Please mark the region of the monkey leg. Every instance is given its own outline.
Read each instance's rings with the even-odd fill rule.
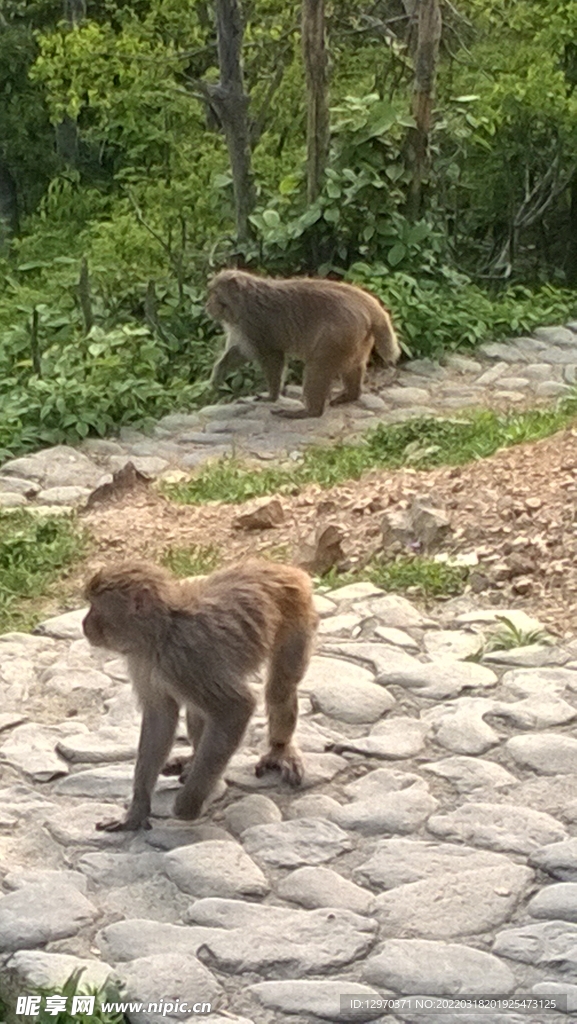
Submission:
[[[267,383],[269,394],[269,400],[274,402],[278,399],[282,385],[284,366],[285,362],[284,353],[274,350],[268,350],[264,353],[259,353],[259,358]]]
[[[363,365],[359,365],[343,374],[343,390],[329,403],[333,406],[355,401],[360,397],[363,378],[365,369]]]
[[[302,761],[298,752],[291,742],[296,726],[298,715],[297,687],[305,673],[309,662],[311,649],[309,628],[292,626],[283,628],[276,645],[270,667],[265,696],[269,720],[269,749],[256,765],[255,772],[259,778],[268,770],[279,771],[283,780],[295,787],[301,783],[303,775]]]
[[[241,741],[255,706],[255,699],[247,687],[242,693],[236,692],[234,698],[231,695],[226,711],[221,708],[212,716],[206,715],[205,724],[198,749],[196,750],[182,789],[177,795],[174,806],[175,816],[185,819],[191,820],[199,816],[203,804]],[[219,700],[225,700],[227,695],[219,695]]]
[[[232,372],[245,362],[246,358],[238,347],[234,346],[226,348],[224,352],[214,365],[210,379],[210,384],[214,387],[218,387],[223,381],[228,374]]]
[[[205,718],[195,707],[189,706],[186,711],[187,727],[188,736],[194,753],[198,748],[204,727],[205,723]],[[183,783],[190,769],[192,762],[192,758],[187,754],[178,754],[171,757],[164,766],[161,774],[165,776],[179,776],[179,781]]]
[[[303,397],[304,409],[288,409],[282,408],[271,410],[275,415],[285,418],[296,419],[322,416],[330,391],[332,376],[326,365],[310,364],[306,364],[303,385]]]
[[[143,827],[150,827],[148,823],[153,789],[161,769],[171,749],[178,720],[179,707],[170,697],[165,700],[144,708],[134,779],[132,800],[124,820],[115,820],[99,822],[95,827],[100,831],[138,830]]]

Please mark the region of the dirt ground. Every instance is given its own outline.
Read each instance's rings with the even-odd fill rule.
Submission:
[[[577,633],[577,429],[568,429],[543,441],[500,450],[493,457],[461,467],[430,470],[371,471],[360,480],[323,490],[313,485],[290,497],[280,497],[285,519],[275,528],[247,532],[233,527],[235,517],[268,499],[240,506],[216,503],[200,506],[175,505],[150,488],[83,514],[81,520],[94,539],[90,556],[79,575],[70,581],[73,591],[92,570],[114,558],[139,557],[158,559],[171,547],[216,546],[223,566],[249,554],[265,554],[289,561],[298,561],[302,545],[321,527],[335,522],[344,530],[344,549],[348,565],[353,568],[379,549],[383,510],[404,509],[415,495],[430,497],[447,512],[452,530],[442,549],[451,553],[474,553],[479,563],[471,570],[470,583],[481,605],[522,607],[560,634]]]

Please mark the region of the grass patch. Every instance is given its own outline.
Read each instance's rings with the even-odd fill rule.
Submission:
[[[211,501],[237,503],[275,493],[297,493],[301,487],[313,482],[326,488],[350,479],[358,479],[365,471],[376,468],[396,469],[409,465],[423,470],[443,465],[458,465],[490,456],[500,448],[542,439],[567,426],[577,416],[577,396],[571,396],[550,409],[536,409],[505,415],[486,410],[466,417],[449,419],[421,418],[393,425],[380,425],[357,444],[308,448],[301,462],[292,467],[273,467],[261,470],[253,470],[234,458],[225,458],[207,466],[188,482],[164,485],[163,491],[170,498],[183,504],[199,504]]]
[[[29,630],[40,615],[39,599],[46,595],[61,573],[84,554],[87,543],[85,535],[79,530],[73,519],[67,516],[40,517],[28,511],[20,510],[14,512],[0,511],[0,633],[15,630]]]
[[[217,546],[192,545],[188,547],[181,547],[175,546],[168,548],[161,558],[162,564],[177,576],[182,577],[205,575],[217,569],[221,562],[221,556]]]
[[[336,589],[350,583],[368,581],[388,592],[406,592],[419,595],[428,599],[457,596],[463,592],[470,572],[467,567],[454,565],[421,556],[406,555],[389,561],[379,555],[357,571],[341,574],[334,570],[322,577],[322,583]]]

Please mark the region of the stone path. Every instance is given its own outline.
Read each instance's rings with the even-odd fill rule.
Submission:
[[[427,359],[412,360],[399,368],[394,384],[378,387],[379,373],[372,378],[378,391],[365,392],[357,403],[328,409],[320,420],[283,420],[271,414],[269,404],[251,397],[231,403],[208,406],[189,414],[177,413],[162,418],[149,436],[131,428],[123,428],[117,440],[88,439],[80,451],[62,446],[5,463],[0,469],[0,506],[69,506],[86,499],[93,488],[111,478],[109,474],[131,460],[139,470],[153,477],[178,469],[190,472],[208,459],[233,453],[266,461],[287,455],[295,457],[309,444],[349,440],[381,422],[390,423],[426,415],[451,415],[465,407],[509,408],[551,400],[569,393],[577,380],[577,320],[567,325],[537,329],[532,337],[518,338],[506,343],[486,343],[476,350],[475,358],[456,354],[448,357],[444,367]],[[290,385],[282,401],[284,405],[297,404],[301,389]]]
[[[476,611],[464,597],[443,605],[442,618],[427,618],[405,599],[360,582],[316,598],[322,618],[317,652],[301,690],[298,738],[306,759],[303,789],[290,791],[274,776],[256,779],[253,767],[264,745],[265,721],[261,708],[203,819],[191,825],[170,818],[177,780],[162,778],[155,795],[153,828],[135,835],[95,832],[96,820],[117,816],[129,794],[139,722],[122,660],[90,647],[81,634],[82,610],[43,622],[32,635],[14,633],[0,637],[0,861],[4,877],[0,908],[0,974],[9,999],[38,985],[57,987],[80,965],[86,984],[101,985],[109,976],[123,981],[126,1000],[212,1002],[211,1024],[309,1024],[320,1021],[534,1024],[577,1019],[577,738],[577,639],[559,647],[541,645],[483,653],[483,640],[501,613],[525,631],[538,625],[521,611]],[[543,996],[568,994],[570,1012],[417,1013],[409,1008],[339,1013],[339,998]],[[189,1014],[129,1011],[130,1021],[175,1021]]]

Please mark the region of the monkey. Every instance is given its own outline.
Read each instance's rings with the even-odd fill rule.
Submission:
[[[142,713],[132,799],[124,820],[100,821],[95,828],[107,831],[132,830],[149,827],[151,796],[159,774],[172,746],[181,706],[186,708],[187,729],[194,753],[173,809],[177,817],[190,820],[199,816],[203,804],[241,741],[256,702],[246,677],[268,662],[268,674],[265,690],[269,732],[269,749],[255,766],[257,777],[270,770],[279,771],[282,779],[294,786],[301,784],[303,772],[302,761],[292,740],[298,716],[297,687],[307,669],[318,618],[313,605],[310,577],[301,569],[257,559],[250,559],[200,579],[179,581],[164,569],[145,562],[126,562],[100,570],[86,583],[85,596],[91,604],[82,626],[89,643],[127,656],[129,673]]]
[[[323,413],[334,378],[341,376],[343,384],[342,391],[331,401],[333,405],[355,401],[360,397],[365,370],[373,345],[386,364],[395,364],[402,353],[389,313],[373,295],[357,286],[323,279],[302,278],[268,279],[241,270],[230,269],[219,272],[209,283],[206,310],[209,315],[224,326],[227,338],[225,351],[214,365],[210,381],[216,387],[228,373],[246,359],[258,361],[264,373],[271,401],[276,402],[280,394],[286,356],[293,356],[305,362],[303,385],[304,409],[273,409],[274,414],[288,418],[320,417]]]

